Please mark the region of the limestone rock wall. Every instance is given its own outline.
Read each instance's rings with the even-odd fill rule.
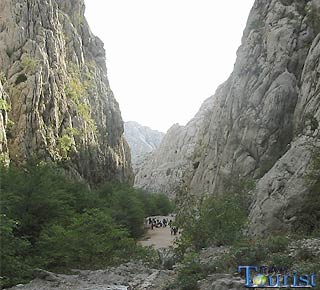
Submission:
[[[141,162],[145,159],[146,155],[147,155],[159,147],[162,139],[165,134],[156,130],[154,130],[146,126],[143,126],[136,122],[132,121],[124,122],[124,135],[129,145],[131,152],[131,158],[133,167],[135,171],[139,170]]]
[[[171,127],[166,134],[159,147],[149,155],[139,167],[138,171],[135,178],[135,186],[151,191],[158,192],[164,192],[171,196],[175,196],[183,181],[183,178],[186,172],[190,168],[194,168],[198,166],[198,159],[201,154],[200,148],[201,144],[201,140],[200,136],[203,136],[205,129],[204,123],[208,120],[208,117],[212,111],[212,98],[209,98],[202,106],[197,115],[185,126],[180,126],[176,124]]]
[[[308,191],[308,185],[303,181],[310,165],[310,143],[316,146],[319,135],[319,64],[320,0],[303,1],[293,0],[256,0],[249,16],[232,74],[205,105],[210,109],[204,120],[198,121],[196,117],[190,123],[196,123],[195,127],[199,127],[198,133],[192,133],[188,140],[183,133],[189,126],[178,128],[174,134],[168,132],[158,150],[153,153],[146,163],[144,173],[138,175],[137,179],[144,188],[156,187],[167,192],[179,184],[186,188],[183,193],[199,196],[206,194],[221,194],[225,191],[237,186],[241,180],[253,179],[257,181],[257,187],[253,194],[254,200],[250,216],[252,234],[261,234],[268,229],[272,229],[275,222],[279,222],[281,229],[289,229],[294,218],[295,200],[298,195],[301,200]],[[195,154],[183,154],[179,156],[179,162],[169,164],[177,152],[176,143],[182,148],[190,146]],[[164,173],[168,171],[179,172],[179,177],[172,179],[166,178]],[[252,229],[261,223],[261,229]],[[155,174],[158,178],[152,178]]]
[[[118,104],[113,95],[108,82],[104,48],[101,40],[93,35],[84,16],[84,0],[65,1],[61,0],[0,0],[0,70],[6,81],[3,89],[11,102],[11,109],[7,112],[11,124],[6,131],[7,146],[11,162],[19,164],[30,158],[37,158],[56,161],[76,175],[94,184],[113,179],[131,183],[133,179],[129,149],[123,135],[123,124]],[[3,146],[1,151],[6,152]]]

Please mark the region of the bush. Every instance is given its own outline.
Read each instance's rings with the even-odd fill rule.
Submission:
[[[185,256],[184,260],[182,262],[182,266],[179,270],[177,279],[176,283],[180,290],[194,290],[198,289],[197,281],[206,277],[206,274],[200,264],[199,259],[196,253],[189,253],[189,254]]]
[[[132,236],[136,238],[141,236],[144,232],[144,219],[149,216],[154,215],[166,215],[172,210],[172,205],[167,196],[163,194],[148,193],[140,190],[137,190],[129,186],[123,184],[109,183],[103,186],[99,191],[99,195],[111,211],[112,215],[116,222],[126,227]]]
[[[114,222],[109,212],[95,209],[73,217],[69,225],[65,227],[58,225],[53,225],[43,231],[39,240],[38,244],[44,268],[55,269],[61,267],[88,269],[96,269],[116,264],[122,261],[126,261],[133,253],[135,249],[135,241],[129,237],[129,233]]]
[[[37,67],[39,63],[40,62],[36,59],[30,56],[24,56],[21,61],[21,65],[23,69],[24,69],[26,73],[35,73]]]
[[[1,205],[0,209],[1,219],[1,266],[2,286],[8,286],[23,282],[31,277],[31,269],[40,267],[56,271],[66,271],[72,267],[83,268],[99,268],[124,262],[130,259],[144,259],[152,265],[158,264],[159,258],[153,251],[136,246],[136,239],[144,234],[144,218],[151,212],[148,207],[151,203],[157,208],[168,209],[160,206],[168,202],[163,202],[164,197],[159,198],[156,194],[148,196],[145,192],[139,191],[127,185],[108,183],[100,189],[95,191],[90,191],[86,184],[66,179],[64,172],[55,165],[32,161],[27,164],[22,168],[1,168],[0,177]]]
[[[0,223],[0,242],[1,248],[0,257],[1,263],[0,284],[0,288],[6,286],[10,286],[27,280],[31,277],[30,272],[30,268],[25,259],[30,249],[30,243],[24,239],[15,237],[14,232],[18,226],[17,222],[13,220],[8,218],[5,214],[2,213]]]
[[[0,99],[0,110],[9,111],[11,110],[11,107],[9,103],[4,99]]]
[[[221,196],[212,196],[203,202],[199,209],[188,222],[186,227],[183,232],[184,240],[190,242],[196,250],[212,245],[218,246],[225,245],[229,245],[241,237],[242,228],[246,220],[246,209],[238,205],[241,204],[246,204],[238,199],[243,198],[235,194],[226,194]]]

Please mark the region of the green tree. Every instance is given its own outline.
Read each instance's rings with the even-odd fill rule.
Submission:
[[[229,245],[241,237],[243,227],[246,221],[247,215],[245,204],[241,199],[245,198],[241,195],[233,194],[228,193],[220,196],[211,196],[204,200],[198,209],[185,224],[186,226],[183,231],[182,241],[184,241],[193,246],[197,250],[212,245],[220,246],[223,245]],[[181,249],[186,247],[180,242]]]
[[[129,237],[129,234],[125,228],[121,228],[113,221],[109,212],[95,209],[93,209],[72,218],[70,225],[64,228],[58,225],[53,225],[43,231],[39,240],[38,244],[41,254],[41,258],[45,267],[52,269],[62,267],[74,267],[90,269],[95,269],[115,264],[121,261],[127,260],[135,252],[135,241]]]
[[[11,286],[20,282],[26,280],[30,278],[30,266],[28,265],[28,261],[27,256],[30,249],[30,245],[28,241],[15,237],[14,232],[17,228],[18,224],[17,222],[9,218],[5,214],[1,214],[0,219],[0,243],[1,247],[0,256],[1,265],[0,270],[0,287]]]

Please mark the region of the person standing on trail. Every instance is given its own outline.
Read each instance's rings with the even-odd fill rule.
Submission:
[[[164,217],[162,223],[163,223],[163,227],[166,227],[167,225],[167,221]]]

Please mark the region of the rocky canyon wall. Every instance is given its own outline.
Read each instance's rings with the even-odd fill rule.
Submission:
[[[242,180],[256,180],[257,186],[253,193],[253,203],[251,207],[250,222],[252,234],[262,234],[269,230],[289,230],[297,212],[298,203],[308,194],[308,184],[304,181],[311,163],[310,145],[316,146],[319,139],[320,103],[319,76],[320,1],[276,0],[257,0],[251,10],[243,36],[241,45],[237,52],[237,57],[234,69],[227,81],[218,89],[213,97],[206,101],[198,114],[207,109],[205,117],[199,120],[197,116],[184,127],[174,127],[174,135],[169,131],[160,146],[146,162],[136,178],[136,183],[143,188],[161,190],[170,194],[177,185],[187,189],[183,191],[200,197],[207,194],[219,194],[236,187]],[[175,173],[176,178],[166,176],[167,171]],[[189,148],[178,156],[179,148]],[[186,138],[191,127],[197,129]]]
[[[129,148],[123,136],[123,123],[118,103],[115,99],[109,85],[103,43],[99,38],[93,35],[84,16],[84,0],[65,1],[61,0],[0,0],[0,90],[1,108],[0,129],[2,134],[0,142],[1,158],[19,165],[32,157],[47,161],[56,161],[74,175],[87,181],[93,185],[113,179],[129,183],[133,182]]]

